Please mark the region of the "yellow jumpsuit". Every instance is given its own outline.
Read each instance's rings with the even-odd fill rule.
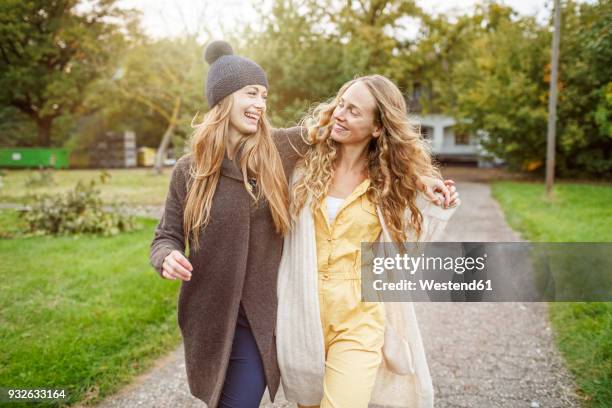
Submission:
[[[384,339],[384,307],[383,303],[361,302],[361,242],[375,242],[381,233],[381,228],[375,205],[367,197],[366,192],[370,183],[367,178],[345,200],[332,224],[328,221],[325,200],[313,216],[315,225],[317,252],[318,280],[318,291],[325,346],[325,357],[324,394],[320,407],[325,408],[367,408],[382,358],[382,347]]]

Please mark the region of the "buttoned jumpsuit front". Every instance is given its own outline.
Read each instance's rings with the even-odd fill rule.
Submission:
[[[367,178],[346,198],[333,222],[329,223],[325,199],[313,214],[317,252],[318,282],[318,293],[325,348],[324,394],[320,408],[367,408],[374,385],[378,369],[382,361],[382,348],[384,337],[384,305],[381,303],[361,301],[361,242],[375,242],[382,231],[375,206],[368,198],[366,193],[370,184]]]

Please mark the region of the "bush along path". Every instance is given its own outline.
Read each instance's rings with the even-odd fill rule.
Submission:
[[[448,408],[503,407],[511,408],[522,407],[579,407],[579,401],[574,392],[575,385],[554,345],[552,332],[547,317],[547,305],[543,303],[416,303],[416,310],[424,341],[435,390],[436,407]],[[157,407],[202,407],[203,403],[190,395],[187,384],[182,346],[157,363],[156,367],[138,378],[121,392],[102,402],[98,408],[118,408],[138,406]],[[458,183],[463,203],[447,227],[445,241],[521,241],[520,237],[507,224],[499,206],[492,197],[487,183]],[[268,408],[296,407],[284,399],[281,391],[274,403],[270,403],[267,392],[260,406]]]

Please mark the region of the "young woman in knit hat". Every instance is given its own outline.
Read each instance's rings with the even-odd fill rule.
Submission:
[[[178,307],[178,321],[184,341],[187,375],[191,393],[208,404],[209,408],[241,408],[258,407],[266,386],[273,400],[280,380],[274,336],[277,304],[276,285],[284,234],[290,229],[287,184],[299,155],[296,151],[307,149],[298,128],[272,130],[266,116],[267,78],[262,68],[252,61],[233,54],[231,47],[223,41],[216,41],[207,47],[205,56],[210,65],[206,86],[206,95],[210,109],[192,137],[190,154],[179,159],[173,171],[163,216],[156,229],[150,252],[150,262],[164,279],[182,279]],[[434,181],[435,188],[444,188],[440,181]],[[184,255],[188,243],[189,256]]]
[[[419,180],[429,177],[440,178],[426,144],[409,121],[405,100],[394,83],[381,75],[370,75],[347,82],[332,101],[318,106],[310,119],[309,138],[313,144],[297,167],[290,189],[291,212],[296,222],[285,239],[278,280],[277,350],[285,396],[301,406],[319,406],[323,408],[367,408],[369,403],[398,408],[433,407],[433,388],[412,303],[361,302],[361,242],[428,242],[437,239],[460,201],[451,182],[451,202],[447,209],[437,206],[420,193]],[[387,244],[385,252],[396,247]]]
[[[164,279],[182,279],[178,307],[178,322],[183,336],[188,380],[191,393],[212,407],[258,407],[267,384],[272,398],[280,385],[274,337],[276,310],[276,279],[282,247],[282,235],[288,231],[290,222],[286,176],[290,176],[297,156],[291,144],[301,141],[298,128],[272,130],[265,113],[268,84],[265,71],[253,61],[233,54],[231,47],[226,42],[218,41],[207,46],[205,57],[210,65],[206,86],[206,96],[210,109],[191,138],[191,153],[178,160],[173,172],[163,215],[156,229],[150,252],[150,262]],[[189,257],[184,256],[187,243],[189,248]]]

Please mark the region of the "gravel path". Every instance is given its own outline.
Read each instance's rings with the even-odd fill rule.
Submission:
[[[444,408],[505,407],[511,408],[526,407],[579,407],[578,401],[573,393],[573,382],[553,344],[552,332],[546,317],[546,303],[415,303],[436,393],[436,407]],[[99,408],[156,407],[203,407],[204,403],[190,396],[187,386],[182,346],[163,359],[152,369],[116,395],[99,404]],[[498,205],[491,197],[488,184],[463,182],[457,184],[464,203],[448,225],[446,241],[521,241],[520,237],[509,228]],[[261,405],[266,408],[295,407],[280,395],[271,404],[266,393]]]
[[[579,403],[573,393],[574,385],[553,342],[552,332],[547,319],[547,305],[543,303],[415,303],[416,310],[424,341],[436,394],[436,407],[454,408],[489,407],[578,407]],[[500,207],[490,194],[489,185],[480,183],[457,183],[463,204],[448,224],[446,241],[522,241],[521,237],[507,225]]]

